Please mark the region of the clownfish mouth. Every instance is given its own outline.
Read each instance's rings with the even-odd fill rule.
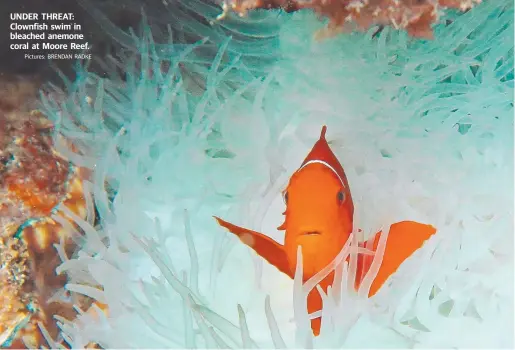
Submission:
[[[303,233],[303,235],[308,236],[316,236],[321,235],[321,232],[319,231],[307,231]]]

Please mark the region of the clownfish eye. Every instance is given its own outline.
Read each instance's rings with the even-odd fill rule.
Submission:
[[[345,195],[343,191],[339,191],[337,194],[337,198],[339,203],[342,204],[345,199]]]
[[[286,190],[283,194],[283,199],[285,204],[289,203],[288,202],[288,193]]]

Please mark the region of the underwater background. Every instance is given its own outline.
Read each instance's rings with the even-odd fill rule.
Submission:
[[[374,26],[317,40],[312,37],[328,24],[312,11],[253,10],[243,17],[233,14],[217,21],[222,9],[211,1],[80,1],[53,4],[82,15],[93,45],[94,60],[82,62],[51,62],[28,67],[2,51],[0,98],[0,232],[1,272],[0,341],[1,347],[215,348],[513,348],[513,86],[514,72],[513,1],[486,1],[467,11],[446,10],[433,27],[434,39],[415,38],[390,26]],[[282,191],[318,137],[322,125],[328,125],[327,140],[346,171],[354,201],[354,223],[368,236],[397,221],[412,220],[434,225],[438,232],[398,270],[373,298],[368,299],[342,284],[335,302],[329,296],[323,310],[327,324],[314,339],[294,295],[302,295],[301,286],[269,265],[215,222],[213,215],[266,234],[281,243],[285,235],[276,229],[283,221]]]

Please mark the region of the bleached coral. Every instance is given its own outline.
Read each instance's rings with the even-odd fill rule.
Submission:
[[[230,66],[218,64],[226,46],[222,46],[207,76],[207,91],[201,96],[190,94],[178,68],[181,62],[194,63],[193,53],[177,55],[163,74],[161,58],[153,54],[153,44],[148,35],[139,44],[141,56],[121,63],[127,73],[126,80],[105,80],[82,71],[70,91],[69,103],[59,106],[46,99],[47,113],[60,121],[60,132],[77,143],[80,154],[72,158],[95,171],[90,187],[100,216],[97,227],[79,221],[87,237],[83,251],[63,263],[60,270],[70,275],[69,290],[88,294],[109,306],[108,317],[89,311],[73,321],[63,321],[63,335],[76,348],[94,340],[104,347],[241,347],[306,346],[308,331],[294,311],[293,290],[300,286],[261,261],[215,224],[211,216],[217,214],[282,240],[275,228],[281,223],[280,190],[312,145],[323,123],[328,125],[330,144],[346,169],[355,202],[357,224],[368,234],[399,220],[416,220],[437,226],[438,234],[397,272],[375,298],[368,300],[343,291],[338,308],[328,300],[322,313],[333,316],[333,329],[326,323],[313,345],[317,347],[512,347],[513,202],[513,4],[508,1],[488,2],[462,15],[450,14],[447,21],[435,28],[436,41],[412,41],[404,34],[385,29],[379,36],[354,34],[319,43],[310,42],[306,33],[321,25],[306,12],[284,17],[279,50],[282,56],[267,77],[250,80],[228,97],[226,80],[244,66],[235,60]]]

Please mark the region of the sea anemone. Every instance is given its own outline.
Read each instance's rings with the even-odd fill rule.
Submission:
[[[74,348],[93,342],[105,348],[320,347],[513,347],[513,267],[513,2],[489,1],[463,14],[451,12],[435,28],[435,41],[412,40],[403,32],[374,29],[313,43],[310,33],[323,26],[312,13],[268,14],[281,20],[276,59],[260,74],[248,74],[248,62],[226,56],[232,38],[222,40],[207,72],[199,68],[206,82],[202,95],[192,90],[188,72],[196,70],[197,50],[204,42],[178,47],[170,43],[165,57],[157,50],[149,27],[132,39],[132,48],[114,62],[124,75],[102,78],[78,66],[76,81],[67,81],[67,100],[52,99],[53,91],[42,95],[44,111],[56,124],[56,145],[66,157],[94,172],[84,189],[94,198],[97,220],[88,222],[62,208],[75,222],[84,241],[80,251],[72,256],[62,255],[63,263],[56,271],[68,275],[66,290],[90,296],[107,310],[96,305],[73,320],[59,319],[63,339]],[[275,228],[281,223],[281,190],[316,139],[322,124],[327,124],[329,142],[345,168],[355,201],[355,223],[367,235],[403,219],[431,223],[439,232],[409,259],[371,300],[347,287],[348,265],[340,263],[335,266],[342,282],[325,298],[321,336],[312,339],[303,307],[302,285],[277,272],[217,225],[211,215],[220,215],[281,240]],[[73,141],[73,150],[62,139]]]

